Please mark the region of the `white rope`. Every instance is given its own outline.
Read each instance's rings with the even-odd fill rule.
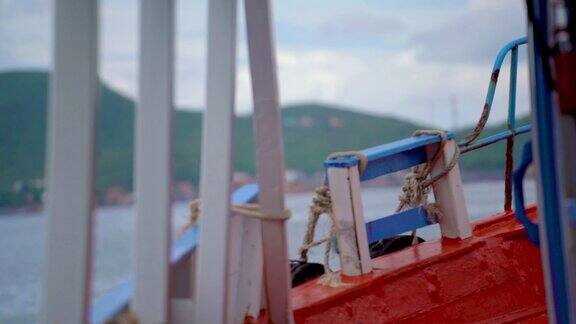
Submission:
[[[262,212],[260,204],[247,203],[245,204],[235,204],[231,205],[231,211],[236,214],[252,218],[269,221],[283,221],[288,220],[291,216],[290,210],[285,210],[278,214],[268,213]],[[200,207],[201,199],[196,199],[190,203],[189,210],[189,221],[179,232],[180,236],[182,234],[192,226],[197,223],[200,215]]]
[[[397,206],[396,213],[406,209],[421,206],[425,209],[430,222],[436,222],[442,217],[442,213],[437,203],[428,203],[428,197],[431,185],[449,173],[457,164],[460,154],[458,146],[456,144],[453,157],[442,171],[433,176],[431,174],[433,168],[442,155],[447,139],[446,132],[438,130],[417,130],[412,136],[436,135],[440,136],[441,140],[437,150],[431,160],[426,163],[414,167],[410,173],[406,174],[402,191],[399,196],[399,205]],[[418,239],[416,235],[416,230],[412,230],[412,245],[418,244]]]
[[[420,206],[425,207],[430,222],[436,222],[442,216],[438,204],[428,202],[428,196],[431,185],[443,177],[454,168],[458,161],[460,153],[457,145],[451,160],[443,170],[432,177],[431,172],[434,166],[441,157],[447,140],[446,132],[438,130],[417,130],[412,136],[435,135],[440,136],[441,140],[438,149],[430,161],[415,167],[405,177],[405,181],[399,197],[399,204],[396,210],[397,213],[405,209]],[[325,243],[324,264],[325,274],[319,279],[319,283],[333,287],[337,287],[342,285],[340,274],[332,271],[329,265],[329,258],[333,239],[338,237],[339,233],[332,212],[332,203],[328,187],[324,185],[317,188],[310,208],[306,234],[300,249],[300,261],[306,262],[309,249]],[[314,234],[318,220],[322,214],[328,215],[332,223],[331,229],[325,238],[314,241]],[[347,151],[329,154],[328,159],[346,156],[356,156],[359,160],[359,172],[361,176],[367,166],[367,158],[363,152],[355,151]],[[412,233],[413,237],[413,245],[418,243],[415,229]]]

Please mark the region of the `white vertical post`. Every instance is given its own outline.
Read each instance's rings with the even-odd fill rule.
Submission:
[[[140,63],[139,99],[136,112],[136,135],[135,168],[136,197],[137,207],[135,239],[135,291],[133,308],[141,323],[165,323],[170,321],[170,269],[169,262],[171,243],[171,211],[172,117],[173,103],[174,9],[172,0],[157,1],[153,0],[142,0],[140,7]]]
[[[234,109],[236,42],[236,0],[213,0],[209,2],[207,72],[206,110],[204,114],[200,196],[202,200],[200,207],[201,212],[196,289],[197,304],[195,318],[197,323],[224,323],[229,310],[227,303],[230,292],[228,281],[228,274],[230,211],[230,202],[233,156],[232,144]]]
[[[368,273],[372,271],[371,261],[363,213],[360,188],[360,182],[358,168],[359,167],[355,166],[350,168],[328,168],[328,175],[330,191],[333,203],[333,211],[338,233],[337,240],[340,257],[341,270],[344,275],[353,276],[357,276]]]
[[[284,199],[284,148],[282,134],[282,125],[276,71],[276,63],[271,9],[269,0],[245,0],[245,11],[254,108],[254,122],[257,166],[257,175],[260,188],[259,201],[262,211],[267,214],[282,214],[285,208]],[[291,287],[289,265],[288,250],[285,220],[262,220],[262,231],[264,272],[268,312],[272,323],[288,323],[293,322],[290,291]]]
[[[260,312],[262,296],[262,276],[263,272],[262,249],[262,234],[261,221],[253,218],[244,217],[242,229],[242,241],[240,265],[240,271],[238,279],[238,290],[236,304],[236,313],[234,323],[242,323],[247,316],[257,318]]]
[[[93,177],[94,167],[95,118],[97,103],[98,85],[97,70],[98,48],[98,11],[97,0],[56,0],[54,11],[54,64],[50,87],[48,166],[48,211],[46,254],[43,283],[43,299],[41,320],[45,323],[87,323],[90,295],[92,244]]]
[[[241,263],[243,240],[243,230],[244,216],[235,214],[232,214],[229,225],[228,246],[227,275],[228,280],[227,301],[226,300],[227,307],[225,323],[244,323],[243,319],[239,321],[235,321],[236,317],[237,302],[239,295],[238,284],[241,271]]]
[[[442,216],[439,220],[441,231],[443,237],[464,239],[471,236],[471,227],[463,191],[459,165],[457,164],[452,170],[433,184],[434,195],[437,202],[442,213]],[[440,158],[433,168],[431,174],[434,175],[444,170],[452,158],[457,144],[452,140],[448,140],[445,145]],[[427,146],[427,153],[430,159],[439,147],[436,145]]]

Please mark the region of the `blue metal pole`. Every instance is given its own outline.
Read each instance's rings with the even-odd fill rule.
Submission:
[[[511,84],[516,84],[516,69],[515,65],[517,65],[517,50],[519,46],[527,43],[527,37],[521,37],[506,44],[498,53],[494,63],[483,109],[483,114],[475,130],[481,130],[484,126],[487,120],[491,110],[498,80],[500,70],[508,52],[511,51],[515,52],[516,58],[512,68],[514,69],[514,80],[511,79]],[[475,141],[479,134],[479,132],[474,135],[471,132],[459,145],[468,145]],[[515,108],[515,85],[514,87],[514,94],[513,98],[514,106]]]
[[[510,81],[509,90],[508,118],[507,125],[509,130],[513,130],[515,127],[515,120],[516,98],[517,71],[518,59],[518,48],[516,45],[511,51]]]
[[[570,323],[568,288],[567,284],[566,263],[563,246],[563,232],[561,224],[561,199],[559,187],[559,172],[556,161],[557,156],[556,120],[555,116],[556,108],[553,103],[551,93],[553,91],[547,77],[547,70],[548,58],[543,56],[546,51],[548,24],[547,0],[535,0],[527,4],[534,14],[529,28],[530,34],[530,69],[532,89],[532,118],[534,122],[534,130],[533,135],[539,184],[540,228],[541,248],[547,293],[549,321],[559,323]]]

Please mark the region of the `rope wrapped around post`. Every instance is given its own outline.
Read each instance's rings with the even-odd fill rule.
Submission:
[[[325,274],[320,277],[319,282],[324,285],[335,287],[342,286],[340,275],[332,270],[329,263],[331,249],[333,240],[343,230],[338,228],[332,212],[332,203],[329,187],[325,184],[315,188],[315,195],[309,208],[309,212],[307,228],[302,244],[299,250],[300,258],[299,262],[308,262],[308,250],[321,244],[325,244],[324,258],[323,263]],[[336,152],[329,155],[326,159],[335,159],[339,157],[356,156],[359,161],[358,169],[361,176],[364,171],[368,163],[367,157],[363,152],[355,151],[345,151],[343,152]],[[321,215],[325,215],[330,216],[331,224],[330,230],[326,236],[320,240],[314,241],[316,226]]]
[[[280,214],[275,214],[263,213],[260,208],[259,204],[248,203],[246,204],[231,205],[231,211],[236,214],[241,215],[245,217],[249,217],[258,219],[263,220],[269,220],[284,221],[290,218],[291,214],[290,210],[286,209]],[[200,205],[201,201],[199,198],[194,200],[190,203],[189,210],[189,221],[184,227],[180,229],[179,234],[182,234],[192,226],[198,222],[200,214]]]
[[[325,243],[324,264],[325,273],[318,282],[325,285],[335,287],[342,285],[340,275],[332,271],[329,264],[329,258],[333,240],[339,233],[332,212],[332,203],[329,189],[325,184],[316,188],[314,197],[310,206],[306,233],[299,251],[300,261],[307,262],[309,249]],[[460,154],[459,148],[455,145],[455,150],[451,159],[444,169],[435,175],[431,176],[432,169],[441,157],[447,140],[446,132],[438,130],[418,130],[412,136],[436,135],[440,136],[441,140],[437,149],[431,160],[426,163],[414,167],[411,172],[406,175],[396,212],[422,205],[426,210],[428,216],[437,219],[441,217],[441,211],[435,203],[429,203],[427,199],[431,185],[446,175],[457,165]],[[314,236],[318,220],[322,214],[328,215],[332,223],[328,235],[322,239],[315,241]],[[361,176],[368,163],[366,156],[362,152],[352,151],[330,153],[328,159],[344,156],[356,156],[359,160],[359,173]],[[418,242],[416,236],[416,231],[413,231],[413,244]]]
[[[455,145],[455,150],[450,161],[442,171],[435,175],[431,176],[432,169],[441,157],[444,148],[447,140],[446,132],[438,130],[418,130],[412,134],[414,136],[435,135],[440,136],[441,140],[437,149],[432,158],[426,163],[414,167],[410,173],[406,174],[402,191],[399,196],[399,203],[396,209],[396,213],[406,209],[421,206],[426,210],[427,214],[431,221],[437,221],[442,215],[440,208],[437,204],[428,202],[428,195],[433,184],[446,175],[457,165],[460,155],[459,147]],[[412,245],[418,244],[418,240],[416,234],[416,229],[412,233]]]

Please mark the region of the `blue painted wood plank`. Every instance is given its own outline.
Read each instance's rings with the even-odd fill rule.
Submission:
[[[241,187],[234,192],[231,199],[233,204],[237,204],[250,203],[256,201],[258,194],[259,190],[257,184],[246,184]]]
[[[197,224],[195,224],[187,230],[173,242],[172,251],[170,260],[172,264],[176,263],[183,259],[195,249],[198,243],[199,227]]]
[[[426,156],[425,148],[428,145],[441,142],[440,136],[435,135],[433,136],[421,136],[411,137],[385,144],[363,150],[362,151],[366,156],[368,160],[368,164],[360,179],[362,181],[369,180],[387,174],[402,170],[426,162]],[[323,163],[326,168],[333,167],[346,168],[358,165],[359,161],[357,157],[353,156],[348,156],[327,160]],[[452,140],[455,135],[451,132],[447,132],[447,137]]]
[[[90,319],[90,323],[103,323],[114,316],[127,307],[133,297],[134,282],[130,275],[126,280],[116,286],[92,303]],[[194,225],[176,239],[173,243],[171,257],[171,264],[177,263],[193,252],[198,243],[199,225]],[[247,184],[236,190],[232,195],[231,199],[233,204],[251,203],[257,199],[258,193],[258,186],[255,184]]]
[[[131,276],[115,287],[103,296],[95,301],[92,305],[90,320],[90,323],[104,323],[127,307],[130,301],[133,297],[134,286],[133,279]]]
[[[418,207],[412,209],[406,210],[399,213],[384,217],[371,221],[366,224],[366,227],[368,242],[371,243],[419,228],[434,224],[437,222],[429,222],[426,211],[423,207]]]

